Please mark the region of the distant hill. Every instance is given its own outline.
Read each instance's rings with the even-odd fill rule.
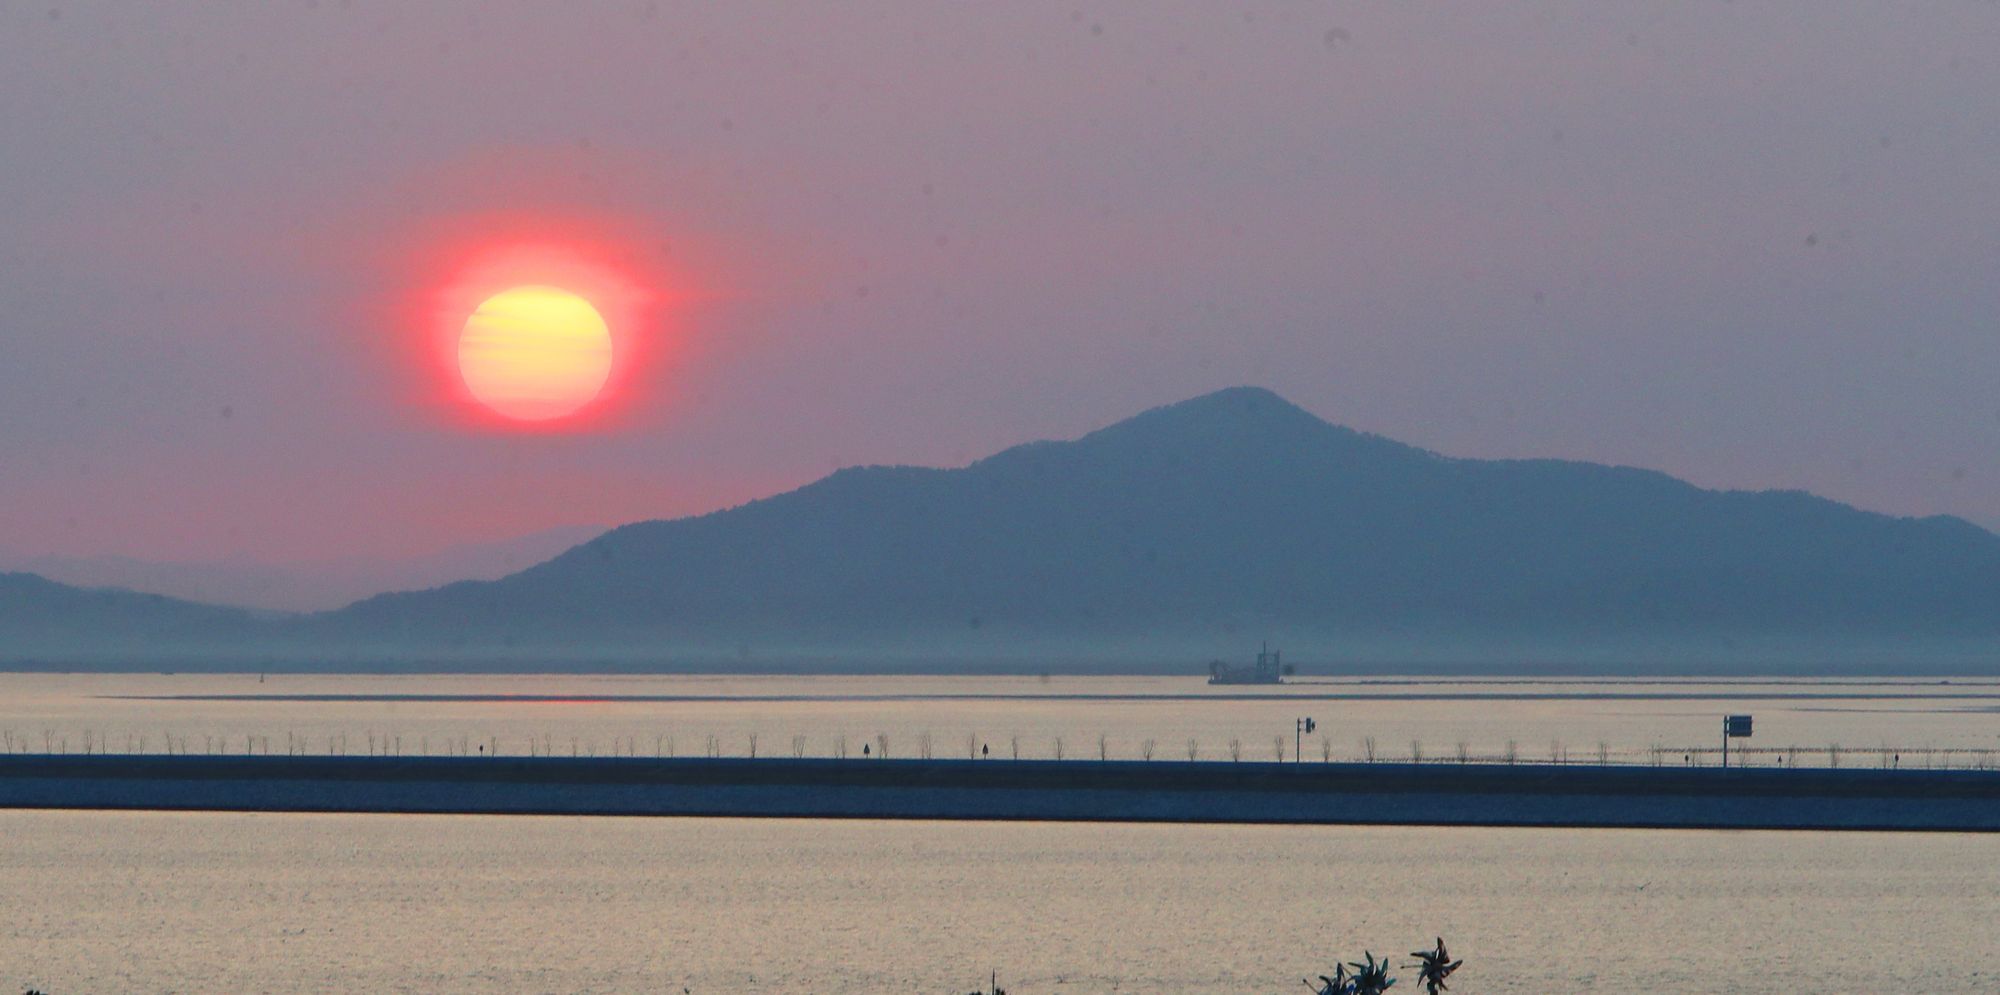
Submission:
[[[1239,387],[1157,409],[1072,441],[1025,444],[960,469],[849,468],[795,491],[700,517],[630,524],[505,579],[376,597],[303,624],[313,640],[391,646],[628,651],[632,653],[891,653],[909,657],[1199,655],[1273,637],[1303,656],[1496,662],[1572,654],[1590,660],[1762,654],[1809,660],[1818,654],[1950,652],[1986,660],[2000,631],[2000,538],[1957,518],[1896,519],[1797,492],[1712,492],[1651,471],[1568,462],[1455,459],[1328,424],[1265,390]]]
[[[117,588],[200,602],[288,612],[327,611],[382,592],[428,588],[456,581],[497,579],[552,557],[605,531],[602,526],[570,526],[543,530],[506,540],[455,546],[429,554],[389,559],[354,558],[313,562],[273,563],[230,561],[196,562],[156,562],[116,556],[72,557],[48,556],[0,558],[0,569],[33,574],[68,585],[86,588]]]
[[[116,654],[151,655],[166,647],[174,650],[222,646],[242,647],[267,638],[268,623],[245,611],[193,603],[161,596],[114,589],[84,589],[60,584],[32,574],[0,573],[0,661],[19,663],[43,659],[100,658]]]

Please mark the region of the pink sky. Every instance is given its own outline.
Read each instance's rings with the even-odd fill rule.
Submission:
[[[317,5],[34,5],[0,13],[0,525],[0,552],[284,560],[407,553],[583,522],[607,524],[710,510],[865,462],[961,463],[1026,439],[1073,436],[1149,406],[1236,384],[1267,385],[1328,419],[1460,456],[1555,456],[1656,467],[1709,486],[1803,488],[1886,512],[1955,514],[1999,526],[2000,168],[2000,8],[1977,4],[1403,4],[1351,9],[1294,5],[438,5],[325,0]],[[587,240],[672,298],[645,332],[659,345],[609,417],[580,432],[511,435],[455,417],[412,341],[408,312],[481,234]]]

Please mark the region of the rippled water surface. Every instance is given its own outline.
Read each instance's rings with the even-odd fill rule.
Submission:
[[[1300,977],[1364,946],[1401,956],[1441,932],[1468,962],[1453,992],[1781,993],[1997,991],[2000,846],[1990,837],[1931,835],[548,818],[0,812],[0,984],[70,992],[674,992],[965,993],[997,968],[1010,992],[1255,993],[1301,991]]]

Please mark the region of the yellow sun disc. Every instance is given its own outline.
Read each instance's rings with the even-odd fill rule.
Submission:
[[[555,287],[532,285],[512,288],[486,299],[466,320],[458,341],[458,367],[466,385],[478,401],[504,417],[527,421],[543,421],[571,414],[593,400],[604,387],[612,366],[612,343],[607,325],[597,310],[584,298]]]

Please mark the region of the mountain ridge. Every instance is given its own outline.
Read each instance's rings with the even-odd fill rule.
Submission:
[[[1707,490],[1655,470],[1562,460],[1478,460],[1445,455],[1329,423],[1261,388],[1236,387],[1149,410],[1073,439],[1019,444],[956,468],[881,465],[844,468],[799,488],[700,515],[625,524],[507,577],[380,595],[297,620],[229,622],[230,638],[291,653],[424,659],[490,654],[725,659],[772,651],[859,659],[890,651],[947,660],[1045,653],[1069,659],[1227,652],[1254,633],[1330,657],[1506,661],[1540,657],[1663,658],[1768,644],[1799,660],[1875,647],[1919,655],[1938,645],[1988,661],[2000,645],[2000,537],[1956,516],[1895,517],[1794,491]]]
[[[747,628],[839,632],[859,613],[891,625],[1006,622],[1085,629],[1120,611],[1139,626],[1186,612],[1267,610],[1290,625],[1313,621],[1301,609],[1317,603],[1336,627],[1368,621],[1329,603],[1329,595],[1381,609],[1406,608],[1399,625],[1469,618],[1534,625],[1562,621],[1558,597],[1585,598],[1621,556],[1663,582],[1668,569],[1695,565],[1644,527],[1719,508],[1734,518],[1693,530],[1711,557],[1743,543],[1783,561],[1785,542],[1756,542],[1790,516],[1815,531],[1793,550],[1823,567],[1896,551],[1898,542],[1984,544],[1992,583],[2000,583],[2000,538],[1956,517],[1895,518],[1792,491],[1710,491],[1652,470],[1557,460],[1472,460],[1447,456],[1326,423],[1261,388],[1234,388],[1149,411],[1067,442],[1025,443],[955,469],[879,465],[844,469],[796,490],[693,518],[630,523],[511,578],[447,589],[470,625],[552,609],[555,615],[622,627],[643,618],[666,628],[730,619]],[[1517,572],[1479,590],[1451,590],[1430,610],[1407,612],[1438,582],[1444,544],[1502,563],[1566,556],[1572,576],[1542,582],[1542,604],[1506,592],[1537,579]],[[1232,564],[1269,565],[1276,574],[1296,573],[1294,553],[1366,567],[1366,585],[1267,583]],[[1209,569],[1231,589],[1257,589],[1264,600],[1209,606],[1218,592],[1163,585],[1155,575]],[[1681,588],[1656,622],[1749,622]],[[1855,591],[1828,588],[1822,612],[1794,597],[1789,610],[1832,625],[1865,604]],[[1065,590],[1071,608],[1025,594],[1057,577],[1094,575],[1104,584]],[[373,598],[348,610],[362,615],[426,601],[422,593]],[[1798,585],[1814,563],[1794,563],[1770,575]],[[1137,555],[1154,575],[1105,570]],[[1148,588],[1160,597],[1142,605],[1121,593]],[[1483,518],[1512,514],[1505,528],[1481,531]],[[1739,581],[1754,580],[1742,554],[1731,559]],[[949,560],[952,571],[919,570],[925,559]],[[502,609],[509,587],[536,592]],[[1571,532],[1594,521],[1598,528],[1580,544]],[[1205,535],[1220,522],[1238,529],[1221,538]],[[879,607],[841,595],[868,591]],[[1201,556],[1182,555],[1185,547],[1207,542]],[[789,617],[754,607],[776,601]],[[1828,544],[1851,546],[1844,561]]]

